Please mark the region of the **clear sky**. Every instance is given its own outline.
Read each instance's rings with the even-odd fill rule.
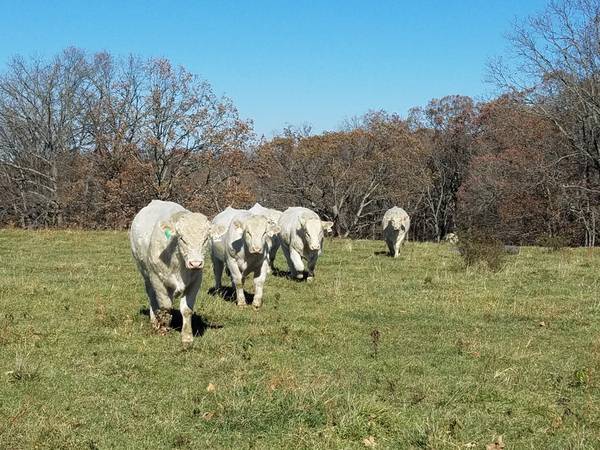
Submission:
[[[429,99],[451,94],[462,94],[480,98],[493,90],[484,80],[486,59],[502,53],[506,45],[503,37],[516,17],[523,17],[544,7],[546,0],[434,1],[349,0],[321,1],[232,1],[228,0],[196,1],[112,1],[0,0],[0,68],[13,55],[52,55],[69,46],[76,46],[92,52],[106,50],[117,55],[135,54],[166,57],[208,80],[217,92],[231,97],[243,117],[253,119],[257,133],[268,137],[288,124],[296,125],[311,124],[315,131],[335,129],[346,119],[374,108],[404,114],[410,107],[425,104]]]

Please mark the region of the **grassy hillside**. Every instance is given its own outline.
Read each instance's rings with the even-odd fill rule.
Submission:
[[[130,256],[125,232],[33,232],[0,230],[0,447],[7,448],[311,448],[365,448],[374,442],[377,448],[483,448],[501,434],[508,448],[600,448],[600,298],[599,293],[600,251],[569,249],[554,253],[531,247],[510,258],[500,274],[463,268],[458,256],[445,245],[408,243],[397,261],[378,253],[385,248],[381,241],[328,241],[313,284],[269,276],[262,310],[238,309],[235,304],[206,293],[213,283],[210,265],[196,306],[198,335],[193,348],[183,352],[178,331],[161,336],[150,328],[142,283]]]

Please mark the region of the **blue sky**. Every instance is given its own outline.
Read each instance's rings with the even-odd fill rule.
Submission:
[[[216,91],[232,98],[243,117],[253,119],[257,133],[268,137],[288,124],[297,125],[310,124],[316,132],[336,128],[346,119],[374,108],[405,114],[410,107],[425,104],[429,99],[451,94],[463,94],[479,98],[491,94],[493,87],[485,84],[485,62],[505,49],[504,35],[516,17],[523,17],[544,8],[546,0],[438,1],[237,1],[222,0],[204,1],[40,1],[0,0],[0,68],[13,55],[53,55],[69,45],[92,51],[106,50],[118,55],[135,54],[166,57],[208,80]]]

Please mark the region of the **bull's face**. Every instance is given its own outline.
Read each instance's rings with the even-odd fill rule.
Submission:
[[[300,219],[301,229],[306,246],[312,251],[317,251],[321,250],[321,245],[323,238],[324,231],[330,231],[333,224],[332,222],[325,222],[313,217],[305,218],[304,217]]]
[[[173,215],[170,221],[161,225],[168,238],[176,239],[177,251],[186,268],[192,270],[201,270],[204,266],[204,258],[210,237],[217,237],[223,234],[226,230],[221,226],[213,226],[204,215],[196,213],[178,213]]]
[[[397,231],[405,232],[406,231],[406,227],[405,220],[402,218],[398,217],[394,217],[391,221],[392,228]]]
[[[280,231],[279,225],[274,224],[265,217],[261,215],[254,215],[242,221],[235,219],[233,224],[239,229],[243,231],[242,237],[246,251],[251,254],[262,254],[270,243],[272,236]]]

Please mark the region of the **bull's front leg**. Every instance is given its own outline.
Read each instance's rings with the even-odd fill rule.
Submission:
[[[252,304],[256,309],[262,306],[263,289],[267,274],[268,270],[268,263],[267,259],[265,259],[259,270],[255,271],[254,286],[255,292]]]
[[[289,259],[292,277],[299,279],[303,279],[304,268],[304,264],[301,256],[299,252],[292,247],[289,247]]]
[[[243,284],[244,284],[244,278],[242,273],[238,266],[237,262],[232,258],[227,258],[227,265],[229,269],[232,281],[236,291],[237,306],[246,306],[246,301]]]
[[[155,295],[156,309],[153,308],[154,321],[153,325],[155,328],[170,327],[172,318],[171,310],[172,306],[172,300],[167,289],[162,281],[156,277],[150,276],[149,280]],[[152,314],[151,319],[152,321]]]
[[[395,254],[394,252],[394,256],[396,259],[399,255],[400,248],[402,244],[403,238],[402,236],[398,236],[396,239],[394,246]]]
[[[197,277],[188,287],[184,295],[180,300],[180,310],[182,317],[182,325],[181,336],[182,344],[186,347],[191,345],[193,340],[193,336],[192,321],[193,311],[197,295],[201,285],[202,279],[202,274],[200,273]]]
[[[307,281],[312,281],[314,278],[314,273],[318,257],[318,252],[312,252],[308,255],[307,262],[307,266],[308,272]]]
[[[389,251],[389,256],[391,256],[393,257],[395,253],[395,247],[393,242],[390,238],[386,238],[385,241]]]

